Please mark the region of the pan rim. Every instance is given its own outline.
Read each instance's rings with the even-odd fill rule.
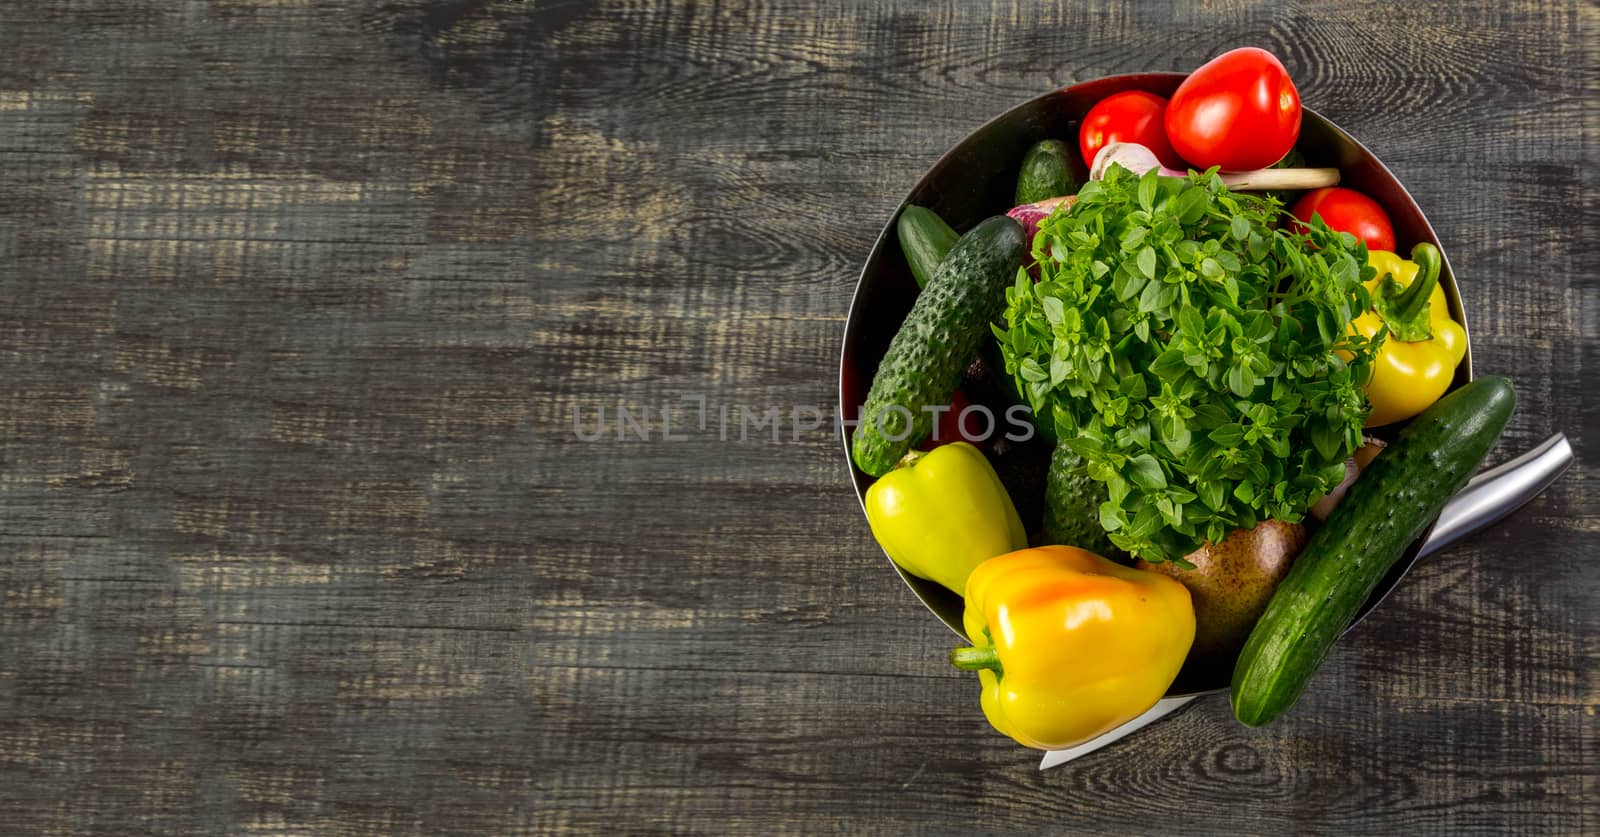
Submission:
[[[1119,84],[1124,89],[1141,89],[1145,85],[1163,85],[1180,81],[1188,74],[1168,72],[1118,74],[1094,78],[1045,92],[1018,103],[979,125],[946,151],[918,179],[889,216],[863,262],[852,293],[840,346],[838,380],[838,416],[851,415],[846,381],[850,368],[850,349],[862,321],[862,296],[876,259],[895,233],[897,220],[913,196],[925,190],[931,178],[981,134],[1040,105],[1041,101],[1085,86],[1097,84]],[[1452,383],[1452,389],[1473,379],[1470,331],[1455,273],[1431,223],[1403,182],[1374,152],[1339,125],[1313,108],[1302,106],[1307,119],[1321,123],[1341,141],[1354,148],[1384,176],[1393,181],[1408,209],[1420,224],[1419,241],[1426,240],[1439,248],[1442,265],[1440,282],[1453,315],[1467,335],[1467,351]],[[1434,528],[1431,522],[1363,605],[1345,632],[1351,631],[1390,596],[1416,560],[1418,550]],[[841,419],[839,439],[860,509],[865,516],[864,491],[873,479],[856,470],[850,451],[851,434]],[[966,639],[958,620],[953,621],[937,610],[897,564],[883,556],[913,595],[931,614],[959,637]],[[1210,688],[1167,693],[1165,697],[1187,697],[1226,691],[1226,684]]]

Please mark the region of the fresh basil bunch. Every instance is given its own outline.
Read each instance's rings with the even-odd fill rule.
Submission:
[[[1007,368],[1037,416],[1053,422],[1058,438],[1086,459],[1090,476],[1106,485],[1110,499],[1100,506],[1100,520],[1115,545],[1144,560],[1182,562],[1188,552],[1266,519],[1297,521],[1314,501],[1343,480],[1345,459],[1360,445],[1368,406],[1362,390],[1378,341],[1349,334],[1349,321],[1371,304],[1362,282],[1373,275],[1364,243],[1315,221],[1310,231],[1283,230],[1277,223],[1287,218],[1277,200],[1228,191],[1214,171],[1175,179],[1151,171],[1140,178],[1114,165],[1103,180],[1085,184],[1070,212],[1058,212],[1042,224],[1032,249],[1041,271],[1037,284],[1023,270],[1007,293],[1006,329],[996,328]]]

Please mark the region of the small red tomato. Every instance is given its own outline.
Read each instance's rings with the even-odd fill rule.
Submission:
[[[1113,142],[1137,143],[1148,147],[1168,168],[1183,169],[1185,163],[1174,151],[1166,135],[1165,118],[1168,100],[1155,94],[1143,91],[1125,91],[1108,97],[1095,104],[1084,118],[1079,131],[1080,149],[1086,166],[1092,167],[1095,156],[1104,146]]]
[[[1368,249],[1394,251],[1396,242],[1391,221],[1380,205],[1369,197],[1353,190],[1340,187],[1327,187],[1312,191],[1301,197],[1290,209],[1291,215],[1303,222],[1309,222],[1314,214],[1320,214],[1324,222],[1333,230],[1350,233],[1365,242]]]
[[[1165,130],[1174,150],[1198,169],[1220,166],[1223,171],[1244,171],[1264,168],[1280,160],[1294,146],[1301,128],[1302,112],[1299,94],[1283,65],[1270,52],[1247,46],[1226,52],[1192,72],[1174,93],[1166,111]]]

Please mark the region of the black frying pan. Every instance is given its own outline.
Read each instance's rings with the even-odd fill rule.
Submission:
[[[1076,85],[1036,97],[990,120],[943,156],[916,185],[903,203],[930,207],[960,232],[983,219],[1010,209],[1016,172],[1026,148],[1045,138],[1061,139],[1075,149],[1080,119],[1098,101],[1117,92],[1140,89],[1169,97],[1185,76],[1174,72],[1112,76]],[[898,243],[895,228],[899,207],[881,231],[861,273],[848,316],[840,370],[840,408],[844,417],[856,418],[883,353],[916,298],[917,288]],[[1368,149],[1327,119],[1306,107],[1299,142],[1306,166],[1332,166],[1342,170],[1341,184],[1368,195],[1385,208],[1393,223],[1399,253],[1423,241],[1439,246],[1443,262],[1440,281],[1455,320],[1467,326],[1458,288],[1447,257],[1423,212],[1394,175]],[[1041,439],[1006,451],[995,463],[1031,530],[1042,495],[1042,478],[1051,450]],[[933,582],[910,575],[890,562],[916,596],[951,629],[962,636],[962,598]],[[1227,689],[1232,665],[1194,663],[1184,669],[1167,693],[1171,698]],[[1357,623],[1382,601],[1410,568],[1430,534],[1425,531],[1381,582],[1355,618]],[[1452,389],[1472,379],[1470,340],[1467,354],[1457,371]],[[850,464],[858,499],[873,480]],[[849,463],[850,440],[847,433],[843,449]],[[1005,408],[1005,403],[989,403],[990,408]]]

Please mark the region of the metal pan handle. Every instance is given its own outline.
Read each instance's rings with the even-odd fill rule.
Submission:
[[[1502,519],[1531,500],[1556,480],[1575,459],[1566,435],[1557,433],[1533,449],[1474,477],[1442,510],[1436,523],[1417,555],[1419,559],[1438,551]]]

